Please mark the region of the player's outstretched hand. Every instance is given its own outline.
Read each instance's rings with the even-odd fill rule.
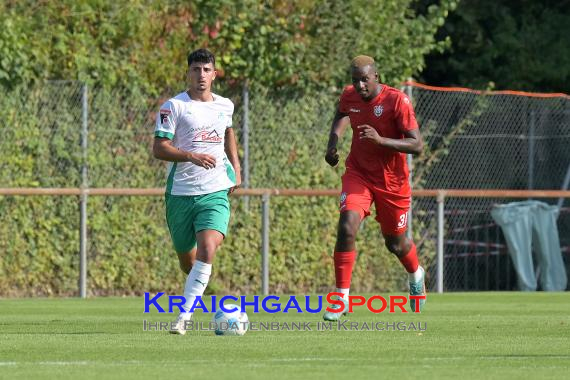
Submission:
[[[211,156],[212,155],[197,153],[193,153],[195,154],[192,154],[189,160],[194,164],[202,167],[206,169],[210,169],[215,167],[216,165],[216,161],[215,157]]]
[[[337,149],[335,148],[329,148],[326,153],[325,157],[325,161],[331,166],[334,167],[338,164],[339,160],[339,156],[337,153]]]

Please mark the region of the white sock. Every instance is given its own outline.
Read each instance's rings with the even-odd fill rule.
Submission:
[[[184,291],[184,296],[186,301],[182,308],[187,312],[180,314],[186,320],[190,320],[193,313],[189,312],[195,301],[197,296],[202,296],[208,284],[212,269],[212,265],[196,260],[187,278]]]
[[[423,269],[421,266],[418,266],[418,269],[413,273],[408,273],[408,277],[410,282],[419,282],[422,278],[424,270]]]
[[[350,290],[349,288],[337,288],[335,291],[343,294],[343,299],[347,300],[348,302],[348,298]]]

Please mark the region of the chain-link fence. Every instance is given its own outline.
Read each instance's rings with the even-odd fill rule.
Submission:
[[[426,153],[414,162],[414,188],[445,189],[509,189],[534,190],[561,189],[570,165],[570,97],[539,94],[503,93],[484,93],[461,89],[450,89],[413,85],[412,95],[426,145]],[[516,288],[516,278],[501,231],[489,216],[493,205],[510,201],[498,198],[452,198],[446,200],[446,218],[444,286],[448,290],[508,290]],[[432,227],[436,208],[433,199],[415,199],[414,204],[414,220]],[[562,208],[558,222],[562,248],[566,263],[570,263],[570,213],[568,208]],[[544,201],[557,205],[558,198]],[[431,274],[436,270],[433,262]]]
[[[86,88],[78,82],[50,82],[39,88],[15,90],[0,97],[2,124],[0,187],[88,187],[152,188],[164,186],[165,166],[151,155],[155,114],[162,100],[127,89]],[[570,100],[566,97],[532,97],[508,94],[494,95],[413,86],[409,88],[426,143],[426,153],[414,160],[413,179],[415,188],[559,189],[570,162]],[[339,188],[343,164],[332,170],[322,160],[338,91],[297,97],[256,89],[248,92],[247,139],[244,135],[244,95],[240,89],[232,98],[236,105],[234,124],[240,140],[240,154],[247,163],[249,187],[322,189]],[[88,201],[88,272],[89,294],[121,294],[156,290],[177,292],[183,277],[176,268],[166,227],[162,199],[155,197],[90,197]],[[34,197],[0,196],[0,272],[0,294],[73,294],[76,290],[80,222],[78,197]],[[331,253],[334,243],[337,217],[336,198],[308,197],[271,200],[270,290],[284,292],[329,290],[333,280]],[[446,203],[445,268],[445,290],[514,289],[515,277],[500,230],[492,222],[489,212],[494,203],[505,203],[505,199],[447,198]],[[209,289],[254,292],[260,291],[261,199],[237,199],[232,204],[231,237],[217,258],[217,273]],[[358,238],[359,257],[355,272],[355,289],[363,291],[405,290],[405,278],[398,263],[385,249],[376,224],[367,219]],[[436,200],[418,197],[413,203],[413,234],[430,274],[430,289],[435,287]],[[564,207],[558,222],[566,260],[570,244],[570,213]],[[348,151],[351,131],[347,131],[339,150],[344,159]],[[41,278],[33,273],[51,273]],[[87,169],[85,182],[81,175]]]

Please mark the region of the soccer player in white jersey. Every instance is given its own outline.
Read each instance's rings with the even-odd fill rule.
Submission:
[[[153,152],[156,158],[168,162],[165,198],[167,223],[181,269],[188,274],[184,289],[185,303],[172,333],[185,335],[184,324],[192,318],[190,310],[197,296],[202,296],[208,284],[215,254],[226,234],[230,215],[228,195],[241,184],[240,167],[232,121],[234,106],[231,100],[212,93],[211,87],[216,75],[214,54],[205,49],[199,49],[188,55],[188,71],[189,89],[163,103],[157,116]]]

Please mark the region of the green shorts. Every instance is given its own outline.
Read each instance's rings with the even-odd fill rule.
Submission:
[[[213,193],[194,196],[190,196],[166,195],[165,199],[166,207],[166,217],[168,226],[175,250],[179,254],[183,254],[188,252],[194,248],[197,244],[196,235],[199,231],[206,230],[216,230],[226,236],[230,215],[230,206],[228,196],[228,190],[223,190]]]

